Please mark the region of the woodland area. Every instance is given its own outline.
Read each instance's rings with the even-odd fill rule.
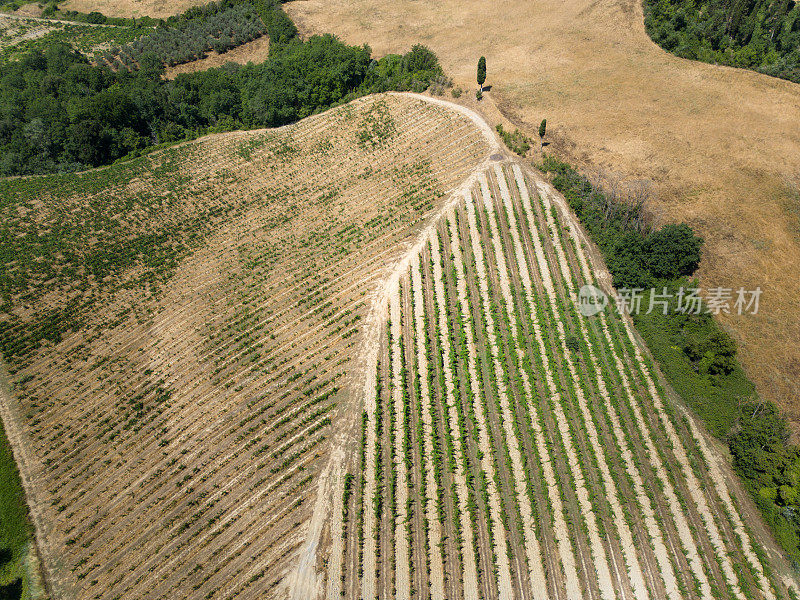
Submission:
[[[195,10],[186,18],[156,29],[156,33],[132,43],[128,49],[116,49],[121,59],[109,54],[103,66],[93,65],[87,58],[64,43],[53,43],[44,51],[34,50],[0,68],[0,176],[72,171],[103,165],[127,156],[136,156],[157,146],[213,132],[284,125],[362,95],[390,90],[423,90],[442,72],[435,54],[419,44],[405,55],[391,55],[373,61],[369,47],[348,46],[329,34],[301,41],[293,24],[277,4],[259,2],[253,6],[214,4],[215,9]],[[223,50],[232,44],[233,24],[241,24],[238,42],[247,41],[260,31],[253,9],[258,13],[270,38],[270,56],[263,64],[234,65],[179,76],[173,81],[164,80],[164,66],[198,58],[207,49]],[[191,53],[175,54],[175,41],[189,36],[197,42]],[[209,24],[225,24],[221,33]]]
[[[752,69],[795,82],[800,82],[800,9],[793,0],[711,0],[704,2],[697,0],[645,0],[644,4],[646,29],[651,38],[664,49],[681,57],[712,63]]]

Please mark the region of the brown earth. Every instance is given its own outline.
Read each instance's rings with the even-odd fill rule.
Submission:
[[[474,0],[447,0],[435,3],[376,0],[301,0],[284,6],[304,34],[332,32],[351,44],[369,43],[377,55],[405,51],[416,41],[430,46],[439,56],[447,73],[472,94],[477,57],[487,56],[489,93],[483,109],[494,122],[502,119],[495,108],[532,136],[541,119],[548,118],[550,150],[591,172],[602,169],[623,183],[645,179],[652,182],[653,197],[648,204],[657,222],[687,221],[707,239],[700,275],[701,287],[760,288],[764,290],[758,315],[723,315],[722,324],[738,339],[743,364],[763,395],[778,402],[791,418],[796,429],[800,426],[800,346],[800,315],[797,310],[800,287],[800,202],[787,183],[800,173],[800,86],[748,71],[683,60],[662,51],[645,35],[641,3],[634,0],[583,0],[485,3]]]
[[[149,16],[155,18],[164,18],[182,13],[193,6],[206,4],[205,0],[115,0],[111,3],[107,0],[69,0],[59,4],[59,8],[64,11],[71,10],[87,13],[94,11],[98,11],[109,17],[134,17]]]
[[[38,3],[30,3],[22,6],[14,12],[15,15],[33,17],[41,17],[43,6]]]
[[[220,66],[229,62],[240,64],[246,64],[250,62],[258,63],[266,60],[269,50],[269,39],[266,35],[232,49],[222,55],[212,50],[207,57],[202,59],[167,68],[165,75],[167,79],[173,79],[181,73],[193,73]]]

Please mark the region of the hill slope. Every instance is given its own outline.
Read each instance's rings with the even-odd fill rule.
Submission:
[[[703,287],[764,289],[759,315],[721,315],[722,322],[738,340],[743,364],[762,395],[776,401],[800,431],[800,346],[800,316],[795,305],[800,293],[800,229],[797,192],[786,185],[800,170],[800,85],[751,72],[675,58],[653,44],[644,30],[641,2],[634,0],[584,0],[486,3],[475,0],[452,0],[431,4],[400,0],[305,0],[284,5],[303,33],[332,32],[351,44],[369,43],[377,55],[405,48],[409,40],[422,40],[436,52],[447,74],[474,90],[477,57],[486,54],[490,90],[485,111],[499,121],[491,102],[533,138],[540,120],[546,117],[556,153],[596,170],[602,168],[619,189],[623,180],[651,179],[655,195],[648,206],[660,221],[686,221],[707,240],[699,278]]]
[[[640,348],[629,319],[610,309],[589,317],[576,310],[578,290],[586,283],[609,289],[610,276],[568,210],[566,202],[538,174],[513,161],[499,160],[465,184],[396,269],[376,303],[380,309],[375,352],[366,373],[359,451],[350,439],[349,479],[329,516],[335,542],[326,558],[326,591],[295,587],[290,598],[395,598],[604,599],[790,598],[798,590],[747,497],[710,440],[665,385],[651,359]]]
[[[8,180],[0,183],[3,228],[2,341],[16,398],[2,402],[2,415],[15,445],[51,587],[58,598],[189,598],[270,597],[304,539],[319,471],[327,456],[331,420],[345,414],[362,382],[357,358],[369,301],[382,277],[428,214],[482,161],[490,148],[484,133],[460,113],[407,96],[387,95],[363,99],[281,129],[216,135],[131,162],[77,175]]]

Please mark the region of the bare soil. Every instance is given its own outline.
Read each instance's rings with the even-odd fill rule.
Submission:
[[[220,55],[215,51],[210,51],[205,58],[167,68],[165,74],[166,79],[173,79],[178,75],[184,73],[193,73],[221,66],[230,62],[242,65],[252,62],[257,63],[263,62],[267,58],[269,51],[269,39],[266,35],[241,45]]]
[[[193,6],[206,4],[205,0],[116,0],[112,1],[106,0],[69,0],[59,4],[59,8],[64,11],[71,10],[86,13],[97,11],[109,17],[137,17],[148,16],[154,18],[164,18],[182,13]]]
[[[26,4],[17,9],[14,13],[16,15],[30,17],[41,17],[43,10],[43,6],[35,2],[33,3]]]

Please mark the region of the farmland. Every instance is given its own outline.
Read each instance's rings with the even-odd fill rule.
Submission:
[[[3,180],[0,190],[4,224],[2,342],[15,400],[4,399],[2,416],[14,444],[51,593],[56,598],[176,598],[276,597],[307,533],[321,468],[328,464],[332,434],[357,437],[358,423],[348,430],[349,415],[358,414],[363,382],[359,358],[374,292],[426,220],[485,157],[491,148],[484,133],[458,112],[408,96],[382,95],[359,100],[284,128],[214,135],[124,163],[83,173]]]
[[[139,26],[135,27],[113,26],[101,26],[42,19],[27,19],[0,15],[0,61],[5,62],[19,58],[25,53],[35,49],[43,50],[55,42],[62,41],[70,44],[73,48],[91,56],[112,45],[127,43],[153,31],[153,27]]]
[[[137,85],[152,76],[153,92],[201,82],[206,91],[235,76],[241,100],[206,103],[183,96],[180,106],[205,109],[211,123],[230,110],[252,126],[296,122],[276,129],[219,133],[180,143],[182,128],[153,153],[110,156],[32,171],[79,171],[82,164],[107,165],[96,170],[0,180],[0,300],[0,348],[4,363],[0,412],[23,484],[49,595],[68,599],[191,598],[389,599],[792,600],[800,590],[788,565],[718,447],[666,383],[627,318],[615,310],[610,274],[565,201],[536,170],[501,148],[498,138],[523,157],[535,143],[523,130],[491,126],[469,108],[416,94],[386,93],[341,103],[378,89],[444,89],[448,85],[431,50],[417,44],[409,53],[372,60],[369,48],[346,47],[330,36],[302,41],[279,7],[268,2],[264,21],[249,5],[218,5],[205,17],[108,51],[104,77]],[[161,82],[161,68],[261,36],[268,29],[274,61]],[[9,65],[8,85],[23,85],[32,104],[44,88],[59,98],[60,64],[74,74],[97,70],[57,46],[46,58],[30,55],[38,79],[21,77],[25,62]],[[8,580],[31,568],[20,493],[12,490],[18,507],[4,536],[14,546]],[[578,291],[590,283],[612,296],[610,309],[588,318],[577,310]],[[43,153],[46,123],[40,118],[16,131]],[[764,487],[774,499],[795,494],[793,486],[770,480]],[[100,104],[130,118],[119,96],[108,96]],[[141,122],[141,143],[153,143],[153,127]],[[194,131],[220,131],[244,124],[230,117],[224,126]],[[179,114],[174,96],[163,94],[164,106]],[[132,142],[129,128],[116,137],[121,144]],[[280,64],[291,77],[275,77]]]
[[[650,358],[640,350],[629,321],[612,310],[587,319],[576,310],[577,291],[584,283],[607,287],[607,276],[553,188],[517,162],[498,160],[489,169],[476,171],[396,269],[379,301],[383,316],[372,361],[368,363],[358,451],[353,451],[341,496],[334,502],[332,531],[343,531],[343,544],[328,559],[326,598],[596,598],[790,598],[798,589],[766,555],[762,539],[754,539],[749,501],[732,485],[727,468],[691,416],[668,394]]]
[[[444,69],[462,88],[476,90],[476,60],[483,54],[487,60],[487,83],[493,87],[477,105],[492,123],[533,138],[543,117],[548,121],[549,151],[620,194],[645,182],[651,192],[646,208],[657,224],[687,222],[706,242],[698,276],[701,287],[765,289],[765,300],[758,315],[746,318],[723,314],[717,318],[738,343],[741,363],[763,397],[776,403],[793,424],[794,433],[800,438],[800,351],[796,340],[800,335],[800,313],[796,310],[800,289],[800,238],[798,224],[798,175],[800,161],[800,86],[755,72],[677,58],[655,45],[645,30],[641,0],[553,0],[487,3],[476,0],[450,0],[425,4],[408,0],[305,0],[284,5],[303,35],[332,31],[350,44],[368,43],[377,55],[404,49],[411,39],[420,39],[436,52]],[[684,17],[675,11],[676,22]]]

